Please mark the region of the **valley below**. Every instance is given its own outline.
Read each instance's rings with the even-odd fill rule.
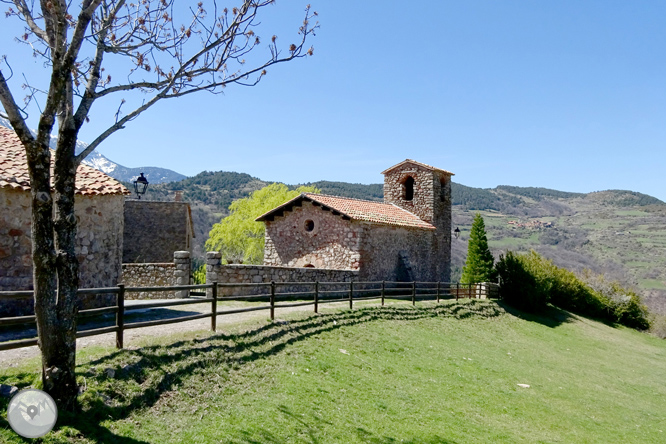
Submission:
[[[452,190],[452,226],[461,229],[461,237],[452,239],[452,282],[460,278],[467,251],[467,242],[473,217],[478,211],[484,218],[490,248],[496,258],[505,251],[524,252],[534,250],[559,266],[578,272],[588,270],[637,289],[652,312],[666,314],[666,203],[645,194],[622,190],[612,190],[589,193],[573,193],[541,188],[502,186],[492,189],[475,188],[453,183]],[[154,200],[173,200],[176,191],[184,191],[184,200],[190,202],[196,234],[193,256],[202,262],[205,254],[204,244],[213,225],[229,214],[228,207],[233,200],[245,197],[270,183],[243,173],[229,172],[204,172],[177,182],[162,183],[150,186],[146,198]],[[313,185],[320,189],[322,193],[370,200],[381,200],[383,195],[382,184],[355,184],[340,182],[320,181],[301,185]]]

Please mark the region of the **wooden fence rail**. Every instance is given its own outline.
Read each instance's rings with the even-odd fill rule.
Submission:
[[[192,285],[183,285],[156,287],[126,287],[121,283],[117,287],[84,289],[79,289],[77,294],[116,294],[116,306],[79,310],[78,318],[87,318],[104,314],[115,313],[115,325],[106,327],[77,331],[77,338],[116,332],[116,348],[123,348],[125,330],[155,326],[207,318],[211,318],[211,330],[216,332],[217,316],[228,315],[263,310],[270,310],[270,318],[275,319],[275,309],[313,305],[316,314],[321,304],[340,302],[348,302],[351,310],[355,301],[380,299],[383,307],[387,299],[409,299],[414,306],[417,301],[432,300],[470,298],[499,298],[499,286],[493,283],[469,284],[442,282],[393,282],[389,281],[369,282],[276,282],[252,284],[216,283]],[[127,312],[149,308],[159,308],[204,303],[211,303],[211,312],[166,319],[125,323]],[[211,289],[212,297],[200,297],[153,303],[149,302],[125,306],[125,293],[150,291],[161,292],[180,290],[201,290]],[[270,293],[238,296],[218,296],[218,289],[230,287],[268,287]],[[247,301],[249,300],[268,302],[266,305],[218,311],[218,301]],[[0,318],[0,328],[35,324],[35,315]],[[0,342],[0,351],[38,345],[37,338]],[[33,291],[9,291],[0,293],[0,300],[33,298]],[[312,287],[312,291],[284,292],[277,291],[286,286]],[[341,290],[325,290],[326,286],[348,287]],[[192,294],[203,294],[195,291]]]

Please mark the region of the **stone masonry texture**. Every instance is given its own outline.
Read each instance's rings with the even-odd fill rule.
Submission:
[[[405,162],[394,168],[385,171],[384,190],[384,203],[391,203],[415,214],[425,221],[430,223],[436,227],[435,235],[430,239],[430,268],[429,272],[434,280],[448,281],[450,277],[451,249],[451,174],[441,170],[430,168],[416,162]],[[413,200],[405,200],[405,183],[410,176],[414,181]]]
[[[77,194],[75,200],[75,213],[77,217],[77,239],[76,252],[79,262],[80,288],[95,288],[116,286],[120,279],[123,238],[123,195],[90,195],[86,196]],[[31,239],[31,208],[29,191],[0,188],[0,207],[7,211],[0,212],[0,290],[32,290]],[[0,302],[0,316],[33,314],[32,300]],[[115,303],[115,295],[87,295],[80,298],[80,308],[94,308]]]
[[[220,252],[208,252],[206,258],[206,283],[216,282],[221,283],[251,283],[290,282],[294,283],[303,282],[349,282],[358,280],[358,271],[350,270],[323,269],[257,265],[222,265]],[[221,297],[232,295],[257,294],[270,294],[269,285],[260,287],[233,288],[220,288],[219,295]],[[312,291],[311,286],[297,285],[279,286],[279,292]],[[329,286],[326,290],[337,290],[338,288]]]
[[[162,202],[129,199],[125,200],[124,214],[125,223],[124,234],[124,240],[123,263],[163,263],[172,262],[174,251],[191,251],[191,240],[193,233],[190,214],[189,204],[185,202]]]
[[[137,264],[127,263],[122,265],[123,274],[122,277],[122,283],[127,287],[162,286],[171,286],[176,285],[176,278],[174,274],[175,268],[175,263],[159,263]],[[176,297],[173,290],[168,292],[128,292],[124,295],[126,299],[171,299]]]
[[[173,286],[176,285],[186,285],[190,284],[191,265],[190,258],[190,253],[187,251],[178,251],[173,253],[173,262],[169,263],[126,263],[122,265],[123,273],[122,277],[123,283],[126,287]],[[157,291],[135,292],[126,292],[126,299],[160,299],[183,298],[190,296],[188,290],[181,290],[179,291]]]
[[[303,202],[302,207],[296,207],[284,217],[279,217],[272,221],[266,221],[264,265],[295,267],[313,266],[314,268],[359,270],[360,264],[360,239],[362,231],[361,223],[353,224],[349,221],[314,206],[309,202]],[[308,231],[305,225],[309,220],[314,224],[312,230]]]
[[[412,161],[407,161],[385,171],[384,202],[404,209],[434,226],[436,230],[377,223],[345,218],[306,201],[265,221],[266,227],[264,265],[283,267],[313,267],[317,269],[357,270],[359,279],[370,281],[404,281],[408,280],[429,281],[446,281],[450,280],[451,242],[451,173]],[[411,200],[406,188],[410,182],[414,184]]]

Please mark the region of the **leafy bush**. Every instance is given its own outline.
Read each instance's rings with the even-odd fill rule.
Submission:
[[[598,294],[606,300],[608,313],[614,321],[629,327],[644,330],[650,327],[648,308],[642,303],[640,296],[633,290],[623,287],[619,282],[607,280],[604,275],[596,275],[585,269],[582,275],[582,279]]]
[[[504,301],[513,306],[522,310],[530,312],[535,312],[542,309],[546,306],[548,295],[547,291],[538,285],[535,277],[527,268],[523,256],[514,253],[510,251],[505,255],[500,255],[498,262],[496,264],[496,270],[498,274],[500,283],[500,295]]]
[[[655,315],[651,320],[650,324],[651,324],[650,332],[656,336],[662,339],[666,339],[666,315]]]
[[[532,250],[524,259],[528,268],[536,278],[541,288],[548,292],[548,301],[555,306],[583,315],[601,318],[605,318],[605,303],[600,297],[571,271],[555,266],[552,261],[546,259]]]
[[[194,269],[193,274],[192,272],[193,278],[193,283],[196,284],[205,284],[206,282],[206,264],[201,264],[201,265]]]
[[[588,272],[581,278],[572,272],[554,265],[551,261],[544,258],[533,251],[527,254],[518,255],[509,251],[506,255],[502,255],[496,266],[500,279],[500,295],[511,305],[527,311],[535,311],[549,303],[563,309],[582,315],[619,323],[628,327],[645,330],[650,327],[647,308],[642,304],[639,296],[633,291],[625,288],[616,282],[608,282],[601,276],[595,276]]]

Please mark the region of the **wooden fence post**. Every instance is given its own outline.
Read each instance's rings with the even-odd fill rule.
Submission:
[[[459,283],[456,283],[456,301],[458,301],[459,297]]]
[[[117,295],[117,302],[116,325],[116,348],[121,349],[123,348],[124,318],[124,308],[125,288],[125,284],[118,284],[119,289]]]
[[[441,282],[438,281],[437,284],[437,296],[436,294],[437,299],[437,303],[441,302],[440,301],[440,288]]]
[[[318,306],[319,286],[319,281],[315,281],[315,285],[314,302],[314,312],[317,313],[318,313]]]
[[[353,309],[353,281],[350,282],[349,299],[349,308],[352,309]]]
[[[217,307],[217,297],[218,287],[217,282],[213,282],[212,293],[212,298],[211,305],[212,303],[211,312],[212,310],[211,327],[212,331],[215,332],[216,330]]]
[[[413,281],[412,284],[412,300],[413,306],[415,306],[416,296],[416,281]]]
[[[271,280],[271,284],[270,305],[270,316],[271,320],[274,320],[275,316],[275,282]]]
[[[385,302],[385,281],[382,281],[381,292],[381,305],[384,306]]]

